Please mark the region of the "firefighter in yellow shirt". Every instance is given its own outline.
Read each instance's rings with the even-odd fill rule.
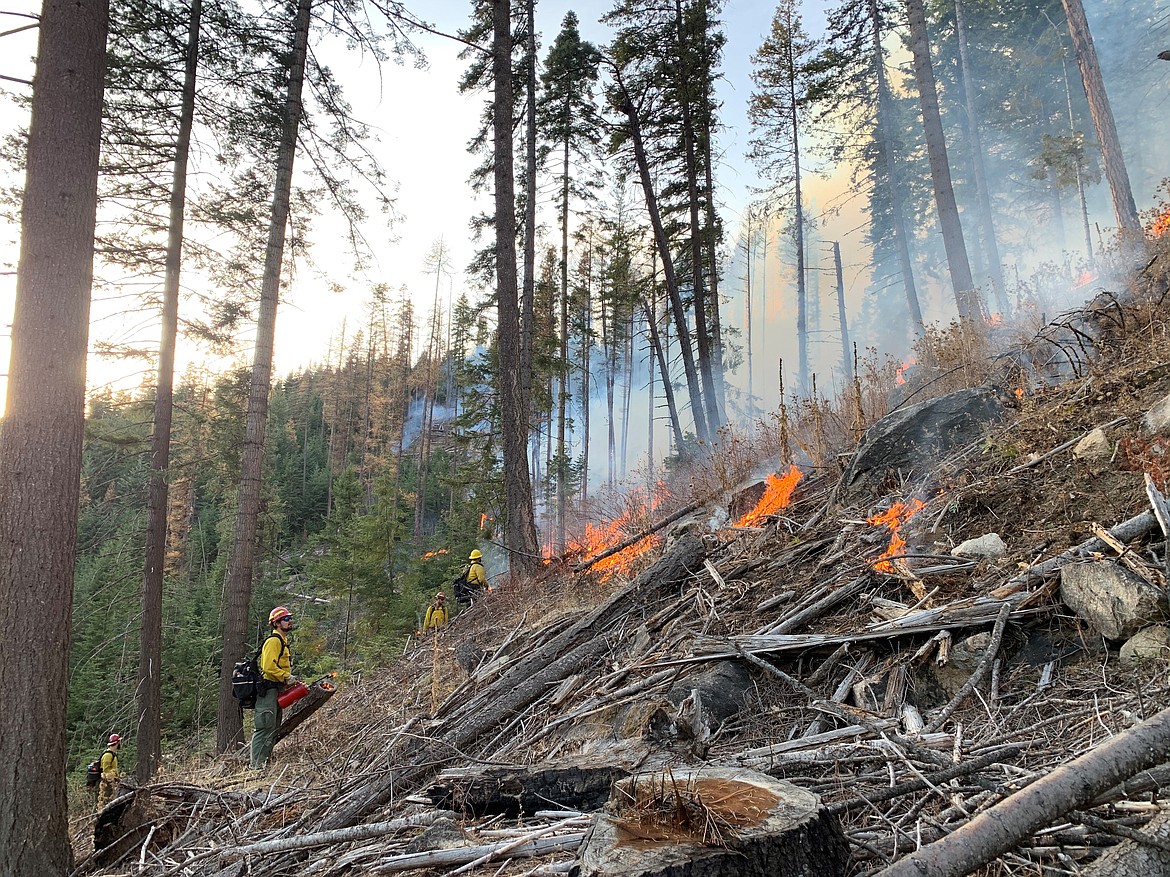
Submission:
[[[448,622],[449,616],[445,601],[445,592],[439,591],[436,595],[433,602],[429,606],[427,610],[422,630],[424,634],[431,630],[437,630],[445,626]]]
[[[279,605],[270,612],[269,621],[273,630],[264,641],[257,663],[264,681],[264,691],[257,695],[254,718],[254,732],[251,740],[250,765],[254,770],[261,770],[266,766],[275,743],[275,737],[281,722],[281,710],[277,700],[279,693],[295,681],[291,672],[291,653],[287,638],[296,625],[291,610]]]
[[[119,734],[113,732],[108,739],[108,747],[102,755],[100,761],[101,776],[98,794],[97,807],[98,811],[102,810],[117,794],[119,772],[118,771],[118,752],[120,748],[121,738]]]

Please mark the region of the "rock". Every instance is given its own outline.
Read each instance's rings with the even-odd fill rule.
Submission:
[[[1167,395],[1155,404],[1142,418],[1140,425],[1140,431],[1144,436],[1170,435],[1170,395]]]
[[[1166,597],[1161,591],[1130,572],[1109,561],[1068,564],[1061,571],[1060,597],[1072,611],[1108,639],[1126,639],[1145,626],[1166,619]]]
[[[452,849],[471,845],[471,841],[466,833],[458,824],[449,818],[444,817],[436,820],[420,834],[407,843],[403,849],[403,853],[414,853],[442,849]]]
[[[1158,660],[1165,661],[1170,658],[1170,629],[1159,624],[1142,629],[1123,644],[1120,650],[1120,661],[1123,666],[1133,666],[1143,661],[1150,660]]]
[[[966,540],[950,551],[951,555],[965,557],[984,557],[993,558],[1003,556],[1006,552],[1007,548],[1002,538],[996,533],[991,533],[972,539]]]
[[[609,814],[599,815],[580,852],[577,877],[748,877],[759,874],[771,877],[839,877],[847,872],[849,849],[836,818],[824,810],[815,794],[757,772],[727,768],[709,768],[642,774],[615,783]]]
[[[1113,448],[1103,429],[1098,427],[1094,429],[1073,447],[1073,456],[1077,459],[1089,461],[1109,460],[1112,456]]]
[[[946,455],[981,438],[987,425],[1002,420],[1004,410],[994,391],[987,387],[963,390],[893,412],[868,429],[840,481],[843,498],[848,499],[867,492],[876,494],[882,492],[891,474],[906,476],[925,473]]]

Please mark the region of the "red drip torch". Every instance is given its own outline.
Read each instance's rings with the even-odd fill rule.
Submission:
[[[284,709],[293,703],[301,699],[309,693],[309,687],[303,682],[300,682],[287,688],[278,695],[277,702],[280,709]]]
[[[317,688],[331,695],[335,690],[335,686],[327,680],[336,677],[336,673],[327,673],[310,686],[304,682],[299,682],[279,694],[277,699],[279,706],[282,710],[309,694],[311,688]]]

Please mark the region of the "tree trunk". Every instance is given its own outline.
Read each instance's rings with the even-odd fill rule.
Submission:
[[[880,17],[876,0],[869,0],[874,42],[874,65],[878,100],[877,123],[879,146],[881,150],[890,194],[895,245],[909,313],[916,337],[926,330],[917,294],[909,248],[909,240],[906,228],[903,192],[897,177],[897,165],[894,153],[893,126],[891,115],[891,98],[885,68]]]
[[[276,316],[290,203],[294,157],[302,111],[301,97],[306,59],[312,0],[298,0],[282,134],[277,161],[267,246],[262,280],[255,349],[246,419],[237,510],[229,566],[224,620],[217,723],[217,751],[223,752],[243,741],[239,704],[231,695],[231,681],[233,665],[244,657],[251,597],[257,523],[261,490],[261,476],[272,368]]]
[[[755,420],[755,400],[753,374],[753,344],[752,277],[754,244],[752,223],[753,215],[750,209],[746,216],[745,249],[745,327],[744,332],[745,347],[747,410],[749,429],[753,428]]]
[[[569,294],[568,286],[570,165],[569,139],[565,138],[562,150],[561,225],[560,292],[560,322],[559,331],[560,353],[557,420],[557,438],[558,450],[556,512],[556,556],[564,555],[567,539],[567,514],[568,492],[567,480],[569,467],[566,430],[567,424],[569,365],[569,339],[568,316]],[[564,105],[564,116],[568,116],[571,110],[567,98]],[[568,121],[566,117],[564,126],[568,128]]]
[[[839,241],[833,241],[833,250],[837,297],[839,327],[841,339],[842,363],[842,372],[845,383],[851,383],[853,379],[853,373],[851,351],[851,345],[845,303],[842,262]]]
[[[150,781],[161,759],[161,657],[162,601],[167,525],[168,486],[167,479],[172,423],[174,362],[177,333],[179,290],[186,193],[186,181],[195,95],[202,0],[192,0],[181,107],[169,207],[169,223],[151,449],[151,474],[148,491],[145,565],[142,592],[142,613],[137,691],[138,697],[138,718],[136,740],[136,777],[142,783]]]
[[[525,223],[523,246],[523,285],[520,312],[520,363],[521,399],[527,413],[524,423],[529,423],[533,412],[532,398],[533,362],[532,354],[535,325],[536,200],[536,149],[537,133],[536,110],[536,45],[534,13],[535,0],[524,0],[527,32],[524,67],[526,84],[525,165]]]
[[[659,256],[663,264],[663,272],[674,320],[689,393],[696,434],[701,441],[707,441],[708,432],[703,403],[685,312],[679,290],[673,260],[661,218],[648,161],[642,139],[640,123],[636,109],[621,79],[620,71],[615,74],[622,101],[622,110],[627,117],[636,161]],[[678,452],[683,453],[683,447],[680,443]]]
[[[713,374],[711,341],[708,322],[704,272],[705,262],[702,249],[703,237],[699,222],[698,164],[695,141],[694,108],[692,104],[691,76],[684,76],[678,94],[684,152],[689,219],[692,285],[699,373],[702,385],[702,396],[705,406],[704,413],[708,435],[718,428],[720,421]],[[682,60],[688,55],[680,0],[674,1],[678,58]]]
[[[589,234],[586,261],[588,266],[585,279],[586,293],[582,307],[582,405],[583,409],[582,448],[581,503],[585,503],[588,499],[590,446],[591,379],[592,295],[592,228]]]
[[[0,440],[0,667],[4,667],[6,702],[0,713],[0,872],[9,877],[55,877],[72,871],[66,786],[68,670],[85,398],[85,380],[108,11],[107,0],[45,0],[42,10],[27,150],[20,250],[5,415]]]
[[[682,448],[683,436],[664,346],[658,330],[658,319],[654,300],[648,303],[643,299],[642,306],[646,313],[650,340],[658,365],[661,376],[671,429],[677,447]]]
[[[789,119],[793,161],[795,213],[795,239],[797,259],[797,316],[798,354],[798,378],[800,392],[805,395],[809,394],[810,383],[809,346],[807,319],[807,296],[803,210],[801,178],[799,132],[795,78],[795,59],[792,54],[791,40],[787,42],[788,55]]]
[[[1102,155],[1104,169],[1119,227],[1133,243],[1140,243],[1143,235],[1111,107],[1101,73],[1092,36],[1081,0],[1062,0],[1077,61]]]
[[[914,69],[934,190],[935,201],[958,313],[961,318],[969,319],[980,315],[957,206],[955,199],[938,102],[938,96],[929,51],[929,39],[922,0],[906,0]]]
[[[493,75],[494,81],[493,120],[497,295],[500,410],[505,489],[507,499],[506,538],[510,571],[514,577],[524,577],[540,560],[527,451],[530,405],[523,392],[532,379],[522,373],[521,336],[523,330],[517,294],[515,210],[512,135],[513,99],[511,53],[511,0],[493,0]]]
[[[1001,263],[992,212],[978,117],[975,102],[963,1],[954,0],[956,27],[960,59],[960,67],[964,90],[973,175],[984,243],[997,307],[1001,314],[1007,315],[1008,306]]]

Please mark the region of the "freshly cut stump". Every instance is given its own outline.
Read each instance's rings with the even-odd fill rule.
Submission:
[[[826,812],[815,795],[792,785],[759,773],[729,768],[706,768],[641,774],[616,782],[609,806],[613,812],[598,816],[580,854],[580,877],[826,877],[845,875],[848,861],[848,845],[834,816]]]

